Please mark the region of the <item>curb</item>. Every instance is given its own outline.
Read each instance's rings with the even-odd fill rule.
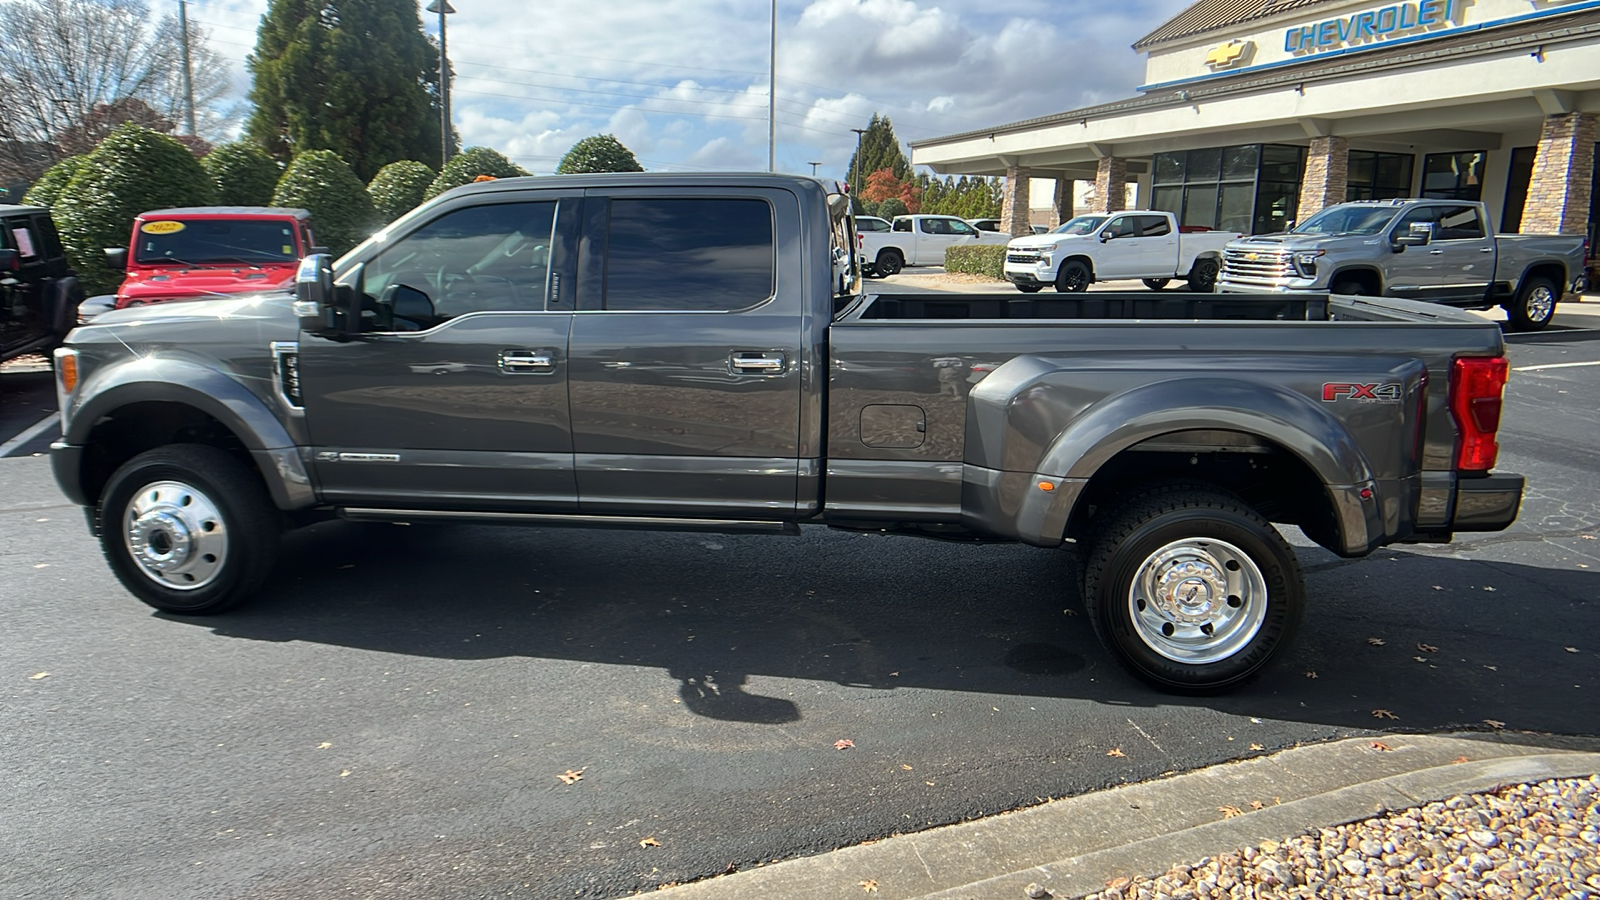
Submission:
[[[1046,888],[1052,898],[1068,898],[1099,890],[1112,878],[1159,874],[1171,865],[1410,807],[1518,783],[1592,775],[1600,771],[1600,753],[1571,752],[1507,743],[1492,736],[1455,737],[1384,735],[1385,751],[1374,749],[1372,738],[1354,738],[1218,765],[1177,776],[1082,795],[1015,812],[888,839],[659,891],[670,900],[730,900],[752,896],[796,900],[864,896],[864,883],[873,882],[872,900],[979,900],[1022,897],[1030,882]],[[1224,819],[1224,805],[1249,812]]]

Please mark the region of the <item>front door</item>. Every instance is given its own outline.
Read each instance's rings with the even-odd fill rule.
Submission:
[[[777,188],[697,189],[690,198],[666,188],[590,190],[585,201],[579,292],[571,339],[570,401],[580,507],[584,513],[770,517],[795,511],[799,470],[801,393],[810,357],[801,340],[806,291],[823,291],[804,262],[804,239],[791,223],[802,222],[797,195]]]
[[[946,248],[963,242],[963,236],[954,229],[952,220],[938,217],[923,217],[916,220],[919,228],[916,240],[916,265],[944,265]]]
[[[302,334],[298,354],[316,473],[325,499],[338,505],[571,512],[577,507],[567,397],[570,312],[554,311],[576,234],[577,192],[566,198],[522,190],[497,203],[475,194],[440,208],[436,216],[389,240],[357,269],[341,272],[340,280],[362,294],[363,330],[353,341],[337,342]]]
[[[1435,296],[1426,298],[1448,303],[1471,304],[1484,300],[1494,276],[1496,255],[1493,237],[1487,234],[1479,206],[1473,204],[1438,206],[1433,241],[1424,249],[1432,261],[1437,285]]]
[[[1128,278],[1140,275],[1143,267],[1142,252],[1142,242],[1138,239],[1140,217],[1132,214],[1115,215],[1105,224],[1100,233],[1103,242],[1093,253],[1095,276],[1097,280],[1104,280]]]

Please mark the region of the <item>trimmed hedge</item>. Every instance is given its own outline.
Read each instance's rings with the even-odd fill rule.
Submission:
[[[120,284],[122,276],[105,267],[103,248],[128,247],[135,216],[152,209],[212,205],[215,201],[214,185],[192,153],[172,137],[131,123],[119,126],[88,154],[53,206],[53,215],[69,258],[88,294],[111,293]]]
[[[389,164],[380,169],[368,186],[367,190],[382,222],[389,223],[424,202],[426,193],[437,174],[426,164],[410,160],[401,160]]]
[[[202,158],[201,164],[215,185],[219,204],[229,206],[267,206],[270,202],[282,173],[279,165],[261,148],[251,143],[238,142],[220,145]]]
[[[1003,268],[1007,249],[1004,245],[978,245],[953,246],[946,249],[944,266],[947,272],[980,275],[1004,281]]]
[[[22,200],[22,204],[46,207],[52,206],[82,166],[86,155],[66,157],[44,172],[28,191]]]
[[[910,214],[909,208],[899,197],[889,197],[880,202],[877,207],[876,215],[892,221],[895,217]]]
[[[297,155],[284,172],[272,199],[273,206],[305,208],[311,212],[313,229],[319,243],[327,246],[334,256],[341,256],[370,235],[376,224],[376,215],[371,198],[349,165],[332,150],[312,150]]]
[[[448,190],[473,182],[483,176],[502,178],[525,176],[530,174],[494,150],[484,147],[472,147],[451,158],[444,166],[427,190],[425,199],[431,199]]]

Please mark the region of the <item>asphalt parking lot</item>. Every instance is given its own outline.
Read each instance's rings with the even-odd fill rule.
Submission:
[[[1563,313],[1550,331],[1508,339],[1514,372],[1501,434],[1500,467],[1530,478],[1523,513],[1514,529],[1438,546],[1397,547],[1354,562],[1303,546],[1312,606],[1297,644],[1261,679],[1224,698],[1182,699],[1155,693],[1121,673],[1088,633],[1065,555],[1023,547],[961,545],[810,530],[799,538],[330,523],[290,536],[276,578],[248,608],[202,621],[153,614],[116,586],[77,514],[56,492],[35,435],[0,461],[0,592],[8,623],[0,632],[0,746],[9,776],[0,787],[0,896],[25,898],[612,897],[1315,741],[1381,729],[1478,734],[1552,746],[1600,747],[1600,455],[1600,318],[1587,303]],[[47,374],[0,374],[1,443],[53,409]]]

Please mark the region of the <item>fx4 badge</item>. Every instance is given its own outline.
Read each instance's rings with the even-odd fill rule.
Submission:
[[[1403,386],[1399,383],[1340,383],[1330,382],[1323,385],[1322,401],[1333,402],[1343,399],[1374,402],[1400,402],[1403,397]]]

